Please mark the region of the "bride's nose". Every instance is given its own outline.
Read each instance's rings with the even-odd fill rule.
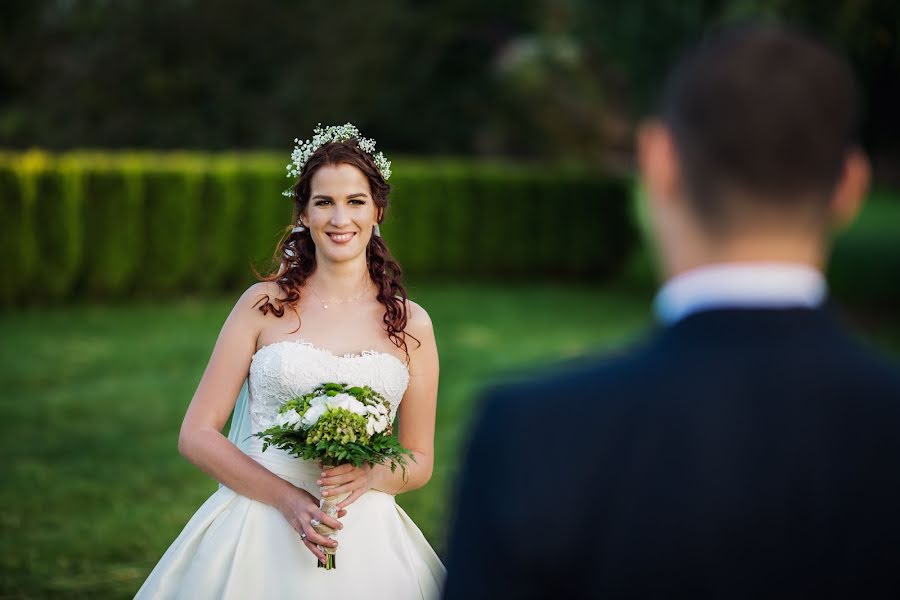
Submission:
[[[349,225],[351,222],[349,212],[345,206],[337,205],[333,209],[330,221],[330,224],[334,227],[340,228]]]

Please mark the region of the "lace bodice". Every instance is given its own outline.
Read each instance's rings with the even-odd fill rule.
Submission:
[[[252,432],[261,431],[273,425],[278,407],[287,400],[309,392],[320,384],[329,382],[356,385],[367,385],[384,396],[391,404],[390,420],[393,421],[409,381],[408,369],[398,357],[383,352],[369,351],[358,354],[338,355],[304,341],[287,340],[276,342],[262,347],[253,355],[249,371],[249,410]]]

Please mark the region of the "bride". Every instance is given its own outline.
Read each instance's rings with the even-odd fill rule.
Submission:
[[[313,139],[296,145],[288,170],[298,180],[286,194],[293,197],[295,220],[280,244],[281,268],[248,289],[240,298],[224,324],[181,427],[179,453],[223,484],[197,511],[138,591],[136,598],[388,598],[437,598],[445,577],[444,567],[417,527],[395,502],[394,495],[424,486],[431,477],[439,359],[431,323],[426,311],[406,298],[399,270],[378,230],[388,204],[390,164],[351,124],[316,129]],[[260,439],[251,435],[272,425],[279,405],[327,381],[370,386],[391,402],[391,419],[400,415],[399,442],[414,453],[406,474],[382,465],[360,468],[345,464],[323,472],[318,462],[300,460],[271,446],[263,453]],[[321,486],[336,486],[323,494],[351,493],[338,507],[337,520],[320,511]],[[316,568],[326,546],[335,547],[337,570]],[[315,520],[340,531],[333,539],[320,535],[313,527]],[[233,411],[232,425],[228,439],[220,433]]]

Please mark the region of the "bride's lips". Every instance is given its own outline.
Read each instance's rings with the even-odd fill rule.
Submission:
[[[326,234],[332,242],[338,244],[342,245],[350,242],[356,234],[355,232],[346,232],[340,233],[330,232],[326,232]]]

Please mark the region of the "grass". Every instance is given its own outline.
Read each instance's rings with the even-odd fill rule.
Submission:
[[[176,448],[179,425],[221,325],[235,298],[216,300],[189,299],[165,304],[144,303],[126,306],[71,306],[0,315],[0,382],[5,393],[0,406],[0,453],[4,458],[0,466],[0,597],[131,597],[195,510],[214,490],[217,484],[178,455]],[[427,487],[397,498],[441,554],[445,549],[445,531],[460,447],[476,407],[478,390],[499,374],[598,349],[617,347],[636,337],[650,321],[648,295],[616,288],[429,284],[411,287],[411,295],[430,310],[438,338],[442,371],[437,421],[435,474]],[[900,322],[861,319],[868,335],[881,347],[900,351]]]

